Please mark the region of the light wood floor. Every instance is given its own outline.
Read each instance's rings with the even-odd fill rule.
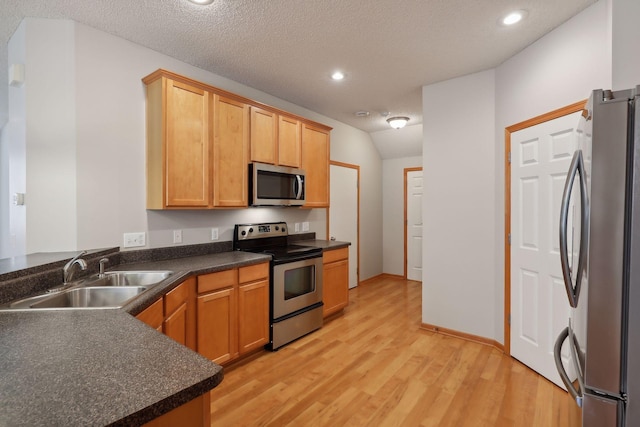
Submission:
[[[247,363],[226,369],[224,381],[212,392],[212,426],[268,425],[273,426],[567,426],[568,397],[565,392],[515,360],[506,356],[495,348],[421,330],[421,285],[417,282],[385,278],[350,290],[350,304],[342,315],[325,324],[323,328],[275,352],[266,352]]]

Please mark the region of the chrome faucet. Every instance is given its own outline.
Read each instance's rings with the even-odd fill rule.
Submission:
[[[71,281],[74,271],[74,265],[78,265],[81,270],[87,270],[87,265],[86,261],[79,257],[86,255],[87,251],[83,251],[77,255],[67,263],[65,265],[63,268],[64,284],[66,284]]]
[[[99,260],[99,276],[97,277],[103,278],[105,275],[104,270],[105,272],[105,265],[109,262],[109,258],[103,258]]]

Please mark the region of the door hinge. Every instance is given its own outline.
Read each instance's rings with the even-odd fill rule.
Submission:
[[[508,323],[510,327],[511,325],[511,314],[509,314],[508,319]]]
[[[511,164],[511,152],[508,152],[508,163]]]
[[[511,233],[509,233],[508,236],[508,244],[511,245]]]

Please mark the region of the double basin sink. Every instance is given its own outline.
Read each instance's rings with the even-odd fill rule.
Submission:
[[[54,290],[13,302],[1,309],[62,309],[83,308],[102,309],[119,308],[128,303],[150,288],[160,283],[172,275],[173,271],[110,271],[70,283]]]

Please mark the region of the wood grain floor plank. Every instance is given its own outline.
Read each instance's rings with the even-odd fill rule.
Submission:
[[[386,277],[350,290],[350,303],[343,314],[326,323],[321,329],[294,342],[275,352],[264,352],[249,362],[226,368],[224,381],[212,393],[212,426],[470,426],[541,426],[566,427],[569,414],[569,402],[564,391],[513,359],[494,348],[420,329],[421,321],[421,283]]]

